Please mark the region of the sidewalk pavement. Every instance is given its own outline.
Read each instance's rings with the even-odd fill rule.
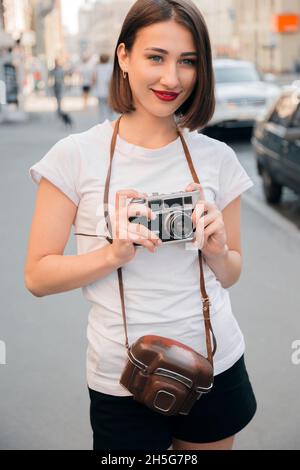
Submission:
[[[56,102],[54,96],[46,96],[42,94],[33,93],[24,99],[24,109],[16,109],[16,107],[12,105],[4,105],[0,106],[0,124],[5,123],[19,123],[26,122],[30,117],[30,113],[50,113],[56,111]],[[65,96],[62,101],[62,110],[67,113],[82,111],[83,101],[81,96]],[[98,101],[96,97],[90,95],[89,102],[89,108],[94,108],[98,106]]]
[[[35,94],[31,94],[33,95],[28,96],[25,102],[25,112],[36,112],[40,113],[51,112],[56,112],[56,101],[54,97]],[[82,111],[83,104],[83,100],[81,96],[65,96],[62,101],[62,110],[66,112]],[[89,100],[89,108],[93,108],[98,106],[98,101],[96,97],[90,95]]]

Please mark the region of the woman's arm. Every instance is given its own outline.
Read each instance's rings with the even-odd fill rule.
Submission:
[[[223,221],[226,235],[226,242],[223,253],[219,253],[218,255],[204,254],[205,260],[216,276],[224,288],[228,288],[237,282],[240,276],[242,267],[240,232],[240,196],[239,196],[226,206],[222,212]]]
[[[119,267],[118,263],[109,245],[88,254],[67,256],[63,254],[68,241],[72,225],[75,219],[77,208],[75,204],[56,187],[46,179],[42,178],[37,191],[36,205],[29,238],[28,249],[24,272],[26,288],[34,295],[39,297],[67,291],[82,287],[99,279],[106,276]]]

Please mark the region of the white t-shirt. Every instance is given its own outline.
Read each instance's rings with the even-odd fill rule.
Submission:
[[[138,248],[136,256],[122,268],[128,329],[129,344],[144,334],[155,334],[176,339],[206,355],[205,336],[199,280],[200,275],[197,249],[186,249],[192,246],[192,242],[162,245],[154,254],[142,247]],[[43,176],[47,178],[73,201],[78,207],[75,223],[75,232],[91,234],[106,235],[103,207],[103,193],[108,169],[113,128],[108,119],[84,132],[71,135],[61,140],[38,162],[30,168],[30,175],[37,184]],[[88,323],[87,380],[90,388],[104,393],[121,396],[129,396],[129,392],[118,383],[127,358],[117,271],[109,275],[82,288],[84,296],[91,304]],[[113,163],[109,195],[110,208],[114,207],[116,190],[131,188],[150,194],[154,192],[165,193],[185,190],[192,178],[179,137],[167,145],[158,149],[148,149],[128,143],[118,135]],[[206,198],[221,210],[253,184],[231,148],[224,143],[184,128],[183,133]],[[228,289],[223,288],[208,265],[204,262],[206,289],[211,301],[211,322],[217,341],[217,351],[214,357],[215,376],[228,369],[241,357],[245,348],[243,335],[232,312]],[[77,254],[89,253],[109,243],[103,238],[77,236]]]

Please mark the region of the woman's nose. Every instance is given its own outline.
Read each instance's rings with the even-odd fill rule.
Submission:
[[[174,89],[178,90],[179,84],[179,80],[178,73],[176,65],[175,66],[171,66],[167,67],[166,68],[162,77],[160,81],[162,85],[166,86],[170,91]]]

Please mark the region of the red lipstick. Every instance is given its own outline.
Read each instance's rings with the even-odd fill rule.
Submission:
[[[179,93],[163,91],[164,90],[156,90],[152,89],[152,90],[158,98],[164,101],[172,101],[176,99],[179,94]]]

